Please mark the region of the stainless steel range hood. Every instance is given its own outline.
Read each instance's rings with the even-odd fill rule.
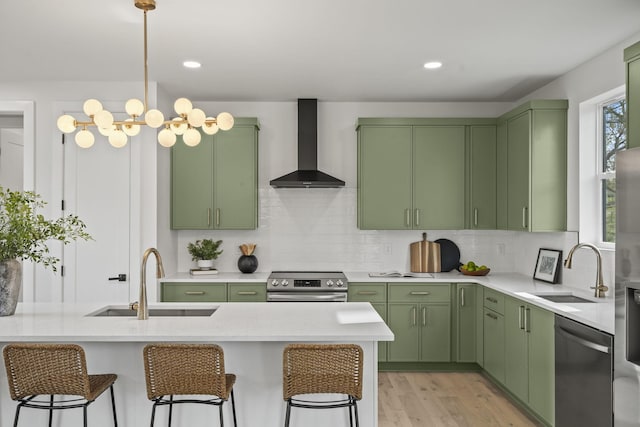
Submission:
[[[298,99],[298,169],[290,173],[270,181],[270,186],[281,188],[330,188],[343,187],[345,182],[329,175],[317,169],[317,99]]]

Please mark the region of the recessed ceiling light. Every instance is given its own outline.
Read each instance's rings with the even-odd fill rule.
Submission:
[[[436,61],[432,61],[424,64],[424,68],[427,69],[437,69],[441,67],[442,67],[442,62]]]
[[[183,61],[183,66],[187,68],[200,68],[201,66],[201,64],[199,62],[195,61],[185,61],[184,63]]]

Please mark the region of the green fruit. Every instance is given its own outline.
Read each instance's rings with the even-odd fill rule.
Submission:
[[[483,265],[479,267],[479,270],[485,270],[489,268],[485,265]]]
[[[467,268],[467,272],[468,271],[472,272],[477,270],[476,266],[474,265],[475,266],[471,266]]]
[[[476,264],[472,261],[470,261],[467,263],[467,267],[471,267],[475,268],[476,266]]]

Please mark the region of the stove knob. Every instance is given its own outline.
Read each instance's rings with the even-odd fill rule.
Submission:
[[[333,283],[334,284],[332,280],[328,280],[326,283],[328,287],[333,287]]]
[[[273,279],[271,283],[272,286],[276,287],[280,284],[279,283],[277,279]]]
[[[284,279],[282,282],[282,286],[286,287],[286,285],[287,287],[289,283],[288,280]]]
[[[338,281],[336,283],[338,287],[342,287],[344,284],[342,280],[340,279],[338,279]]]

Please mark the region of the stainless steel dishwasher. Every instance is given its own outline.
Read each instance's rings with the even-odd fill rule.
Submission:
[[[613,426],[613,394],[612,390],[613,368],[613,336],[556,314],[555,319],[555,411],[556,427],[580,427],[591,426],[604,427]]]

